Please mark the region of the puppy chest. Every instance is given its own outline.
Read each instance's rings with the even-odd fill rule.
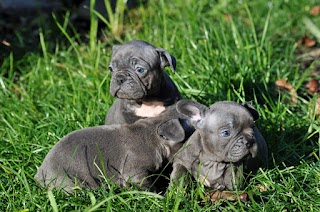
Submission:
[[[135,110],[134,112],[136,116],[143,117],[155,117],[159,115],[159,114],[165,110],[165,107],[163,102],[157,101],[153,101],[151,102],[143,102],[140,107],[135,108]]]

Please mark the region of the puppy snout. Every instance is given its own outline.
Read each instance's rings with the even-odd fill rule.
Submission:
[[[116,81],[118,84],[119,85],[123,84],[127,79],[127,77],[123,74],[118,74],[116,77]]]
[[[245,139],[245,144],[247,148],[248,148],[252,147],[255,142],[256,141],[252,138],[250,139]]]

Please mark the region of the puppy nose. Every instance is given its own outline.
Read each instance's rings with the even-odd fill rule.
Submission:
[[[247,148],[250,148],[255,142],[255,140],[253,139],[247,139],[245,145],[246,143]]]
[[[116,79],[118,84],[120,85],[124,83],[126,80],[126,76],[121,74],[122,75],[119,74]]]

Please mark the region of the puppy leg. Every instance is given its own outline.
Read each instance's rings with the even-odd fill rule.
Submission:
[[[38,171],[34,177],[35,179],[41,186],[46,187],[51,190],[55,188],[60,188],[64,190],[68,193],[73,193],[73,189],[75,186],[74,182],[67,175],[64,171],[57,169],[49,163],[45,163],[44,165],[40,167]]]
[[[221,184],[225,185],[228,190],[232,191],[241,190],[243,185],[244,178],[243,171],[243,165],[238,165],[238,166],[231,164],[229,164],[226,170],[222,181]]]
[[[143,170],[140,171],[134,170],[131,172],[127,172],[126,174],[122,174],[122,176],[123,178],[118,181],[120,186],[125,187],[127,187],[129,183],[130,184],[135,185],[144,190],[145,189],[149,189],[152,183],[152,181],[150,177],[149,176],[148,177],[149,173]]]
[[[188,171],[185,166],[181,165],[183,164],[174,163],[173,166],[173,170],[170,176],[170,182],[169,187],[173,187],[172,186],[176,181],[184,176]]]

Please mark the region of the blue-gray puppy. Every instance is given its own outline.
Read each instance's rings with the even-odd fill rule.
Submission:
[[[52,188],[59,187],[71,193],[77,184],[81,187],[96,188],[101,184],[104,175],[112,180],[119,185],[125,187],[129,184],[135,184],[143,188],[149,188],[152,182],[148,175],[160,169],[164,160],[170,160],[181,146],[187,135],[189,130],[188,125],[182,118],[183,116],[177,112],[175,106],[171,106],[157,117],[137,120],[134,124],[114,125],[107,125],[82,129],[72,132],[61,139],[48,153],[34,178],[43,185]]]
[[[246,173],[255,171],[267,161],[268,156],[267,145],[261,134],[255,125],[255,121],[259,116],[256,110],[247,104],[243,105],[234,102],[224,101],[215,103],[209,108],[201,104],[187,100],[180,100],[177,105],[177,110],[188,117],[196,130],[175,156],[173,163],[173,171],[171,174],[171,184],[187,172],[191,173],[194,178],[203,181],[205,186],[221,190],[232,190],[241,187],[241,178],[243,178],[243,171]]]
[[[121,45],[115,45],[112,49],[112,54],[109,69],[111,74],[110,89],[110,94],[117,98],[107,113],[105,124],[109,125],[116,124],[133,123],[139,119],[149,117],[154,117],[160,114],[168,106],[174,104],[177,100],[181,99],[180,93],[174,83],[165,71],[164,72],[165,67],[170,67],[173,72],[176,70],[176,63],[175,58],[162,48],[158,48],[144,41],[134,40]]]

